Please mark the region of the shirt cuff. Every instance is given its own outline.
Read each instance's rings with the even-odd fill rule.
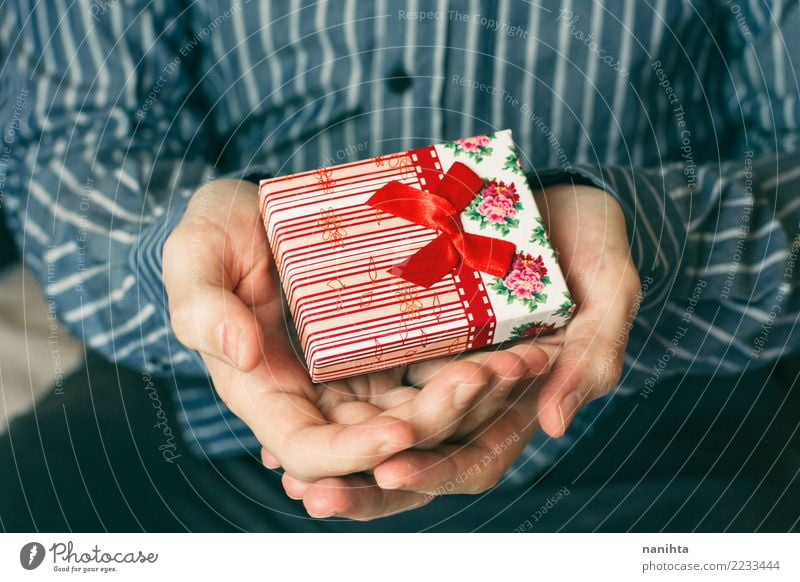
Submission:
[[[550,186],[571,184],[577,186],[581,185],[594,187],[604,191],[612,197],[619,205],[625,217],[629,238],[632,242],[634,230],[634,213],[628,202],[612,184],[613,179],[612,170],[601,167],[581,166],[568,166],[570,167],[547,169],[530,174],[528,178],[535,190],[541,190]],[[634,263],[640,264],[634,252]]]
[[[190,198],[189,196],[175,196],[170,204],[156,220],[141,231],[137,243],[132,247],[129,257],[131,271],[136,276],[141,295],[139,301],[143,304],[149,303],[155,306],[160,328],[154,333],[160,336],[149,343],[146,350],[145,371],[161,376],[173,375],[206,378],[205,366],[197,353],[184,347],[177,339],[172,331],[169,314],[167,297],[162,275],[162,256],[164,244],[166,240],[183,217]]]
[[[637,227],[635,206],[637,202],[635,189],[618,187],[626,182],[623,171],[616,167],[588,166],[573,166],[541,170],[528,175],[529,181],[535,190],[540,190],[550,186],[561,185],[589,186],[602,190],[618,203],[625,219],[627,232],[631,247],[631,256],[644,286],[648,287],[655,281],[664,280],[663,274],[656,273],[656,266],[661,266],[663,261],[659,254],[659,249],[648,244],[640,235],[641,224]],[[652,306],[645,297],[639,311],[646,311]]]

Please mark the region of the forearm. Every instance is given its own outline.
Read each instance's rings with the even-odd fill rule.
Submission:
[[[5,125],[5,144],[9,150],[3,193],[6,218],[24,258],[40,282],[52,311],[71,333],[110,358],[136,368],[151,370],[154,361],[165,361],[172,355],[181,363],[187,355],[173,352],[162,308],[147,290],[148,282],[138,266],[144,234],[164,231],[172,217],[182,213],[185,198],[211,175],[213,169],[203,159],[200,143],[187,138],[198,112],[182,101],[194,82],[183,70],[171,79],[171,91],[162,93],[142,117],[134,115],[170,59],[165,40],[140,38],[136,27],[124,28],[125,23],[145,19],[179,36],[172,10],[155,6],[143,11],[129,6],[119,6],[120,17],[100,20],[64,18],[62,34],[55,34],[48,42],[34,34],[0,40],[0,51],[8,57],[0,88],[0,117]],[[22,29],[26,19],[48,18],[49,7],[37,4],[32,13],[20,3],[10,2],[3,9],[3,17]],[[87,40],[76,48],[69,48],[69,35]],[[102,62],[95,59],[97,49],[106,56]],[[172,118],[174,110],[181,111],[177,120]],[[137,75],[131,68],[138,62]]]

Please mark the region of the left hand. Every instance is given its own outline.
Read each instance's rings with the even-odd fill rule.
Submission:
[[[636,313],[640,298],[640,284],[638,274],[630,256],[630,248],[624,216],[617,202],[604,191],[584,186],[557,186],[536,195],[546,223],[558,225],[551,231],[551,239],[578,309],[573,320],[566,329],[552,335],[520,342],[506,351],[520,355],[527,362],[549,361],[552,366],[549,372],[534,381],[534,375],[547,367],[541,364],[509,394],[504,408],[486,421],[458,444],[441,444],[430,450],[408,450],[400,452],[378,465],[372,473],[329,478],[310,483],[284,475],[284,486],[290,497],[302,499],[311,516],[323,517],[336,516],[364,520],[390,515],[420,506],[439,494],[480,493],[494,486],[518,457],[529,440],[540,427],[553,437],[562,436],[580,408],[589,401],[609,393],[619,380],[630,323]]]

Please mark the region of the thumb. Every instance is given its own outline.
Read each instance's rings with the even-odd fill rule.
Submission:
[[[553,366],[538,396],[539,421],[544,431],[554,437],[563,436],[580,408],[592,400],[606,395],[614,389],[621,376],[625,350],[632,320],[638,308],[638,302],[635,298],[630,302],[620,300],[620,304],[610,308],[601,306],[593,301],[588,301],[582,313],[580,308],[569,326],[560,350],[556,356]]]
[[[580,408],[595,398],[602,396],[612,389],[618,377],[619,363],[607,352],[603,356],[603,351],[591,344],[598,338],[589,338],[571,339],[567,337],[538,396],[538,416],[542,429],[552,437],[563,436]]]
[[[186,233],[178,227],[165,244],[163,256],[163,278],[168,298],[171,324],[177,339],[187,347],[221,360],[242,371],[251,371],[261,359],[261,333],[254,308],[248,306],[232,291],[238,283],[227,276],[222,253],[212,240],[199,245],[197,239],[186,240]]]

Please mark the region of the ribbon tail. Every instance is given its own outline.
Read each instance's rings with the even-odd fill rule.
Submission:
[[[507,241],[480,235],[464,233],[459,238],[457,244],[466,265],[475,270],[487,273],[496,277],[503,278],[508,274],[516,251],[515,245]]]
[[[448,200],[453,206],[457,212],[463,211],[485,184],[483,179],[466,165],[460,162],[454,162],[450,169],[446,173],[436,189],[436,194]]]
[[[389,271],[392,275],[402,278],[416,285],[427,288],[440,280],[458,265],[460,258],[448,236],[441,235],[420,249],[405,262],[395,266]]]

